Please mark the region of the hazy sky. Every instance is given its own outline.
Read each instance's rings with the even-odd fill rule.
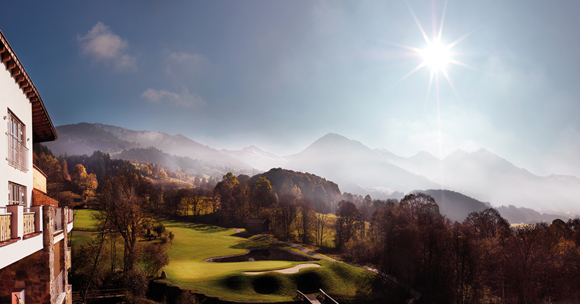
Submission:
[[[99,122],[133,129],[179,133],[215,148],[239,149],[252,144],[279,155],[295,154],[326,133],[338,133],[373,148],[383,148],[402,156],[411,156],[422,149],[443,157],[459,148],[469,151],[485,148],[536,174],[545,175],[552,173],[580,175],[580,1],[448,1],[441,43],[448,44],[463,37],[452,49],[452,58],[471,67],[449,64],[447,72],[453,86],[440,74],[438,87],[435,82],[428,93],[430,68],[426,67],[401,80],[424,59],[399,44],[423,49],[427,45],[413,17],[410,7],[430,38],[439,26],[444,9],[444,1],[353,1],[141,1],[14,1],[3,4],[0,26],[39,90],[55,125],[83,122]]]

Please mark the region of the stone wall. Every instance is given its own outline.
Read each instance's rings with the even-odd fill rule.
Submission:
[[[51,281],[49,262],[50,253],[40,250],[35,253],[0,270],[0,303],[11,303],[11,292],[17,288],[25,288],[25,303],[51,303],[51,299],[49,290]]]

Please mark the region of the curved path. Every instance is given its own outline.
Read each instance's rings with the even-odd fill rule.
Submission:
[[[256,236],[262,239],[267,240],[271,242],[280,243],[289,246],[302,252],[310,256],[320,259],[324,259],[330,261],[344,263],[349,265],[367,270],[384,277],[388,279],[402,287],[412,294],[415,300],[419,299],[421,295],[418,291],[414,289],[410,286],[394,277],[386,273],[370,267],[347,262],[336,260],[328,257],[322,256],[318,254],[307,249],[292,243],[276,240],[272,239],[260,234],[261,235],[255,235]],[[241,234],[253,235],[255,234],[244,232],[243,233],[241,228],[237,228],[235,232]]]
[[[276,270],[258,271],[250,271],[242,272],[245,274],[255,275],[270,272],[287,273],[298,273],[300,269],[304,268],[315,267],[321,267],[321,265],[312,263],[307,263],[303,264],[299,264],[295,266],[288,268],[280,269]]]

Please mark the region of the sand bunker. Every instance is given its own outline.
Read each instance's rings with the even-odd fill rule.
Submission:
[[[245,274],[255,275],[264,273],[269,272],[276,272],[289,274],[291,273],[295,273],[299,272],[299,270],[303,268],[314,267],[320,267],[320,264],[308,263],[306,264],[300,264],[293,267],[277,270],[262,271],[242,272]]]

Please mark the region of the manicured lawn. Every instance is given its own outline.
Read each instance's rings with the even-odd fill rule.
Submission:
[[[323,267],[303,269],[294,274],[268,273],[257,275],[245,275],[243,271],[260,271],[287,268],[304,262],[274,261],[231,262],[224,263],[214,262],[204,262],[206,258],[241,254],[252,248],[260,248],[279,247],[296,251],[284,245],[270,242],[254,237],[249,238],[235,232],[235,229],[231,229],[208,225],[165,220],[163,224],[176,235],[169,249],[170,264],[164,268],[168,276],[166,282],[179,286],[213,297],[218,297],[224,300],[244,302],[274,302],[291,301],[297,296],[296,289],[309,289],[316,290],[320,288],[337,299],[341,303],[365,303],[369,300],[401,293],[401,289],[371,272],[342,263],[323,260],[315,261]],[[76,210],[75,227],[79,224],[83,228],[95,228],[96,222],[91,216],[98,211],[90,210]],[[73,241],[76,246],[89,241],[94,237],[88,232],[74,232]]]
[[[349,302],[354,297],[363,299],[367,297],[373,298],[385,291],[396,288],[371,272],[342,263],[321,260],[316,262],[323,267],[304,269],[295,274],[266,273],[259,275],[245,275],[244,271],[272,270],[291,267],[302,262],[276,261],[231,262],[224,263],[204,262],[207,258],[245,253],[250,248],[281,247],[287,249],[291,249],[283,245],[262,240],[255,237],[247,238],[235,233],[235,229],[229,229],[207,225],[169,221],[165,221],[165,226],[176,235],[169,251],[170,264],[164,269],[168,276],[167,281],[172,284],[190,289],[210,296],[232,301],[271,302],[292,301],[296,296],[298,288],[315,290],[321,288],[330,294],[338,296],[345,302]],[[383,286],[377,289],[377,284]]]
[[[78,246],[89,243],[93,240],[94,236],[93,238],[92,232],[86,232],[72,231],[71,235],[73,246]]]
[[[73,230],[70,237],[72,238],[73,246],[79,246],[83,244],[90,243],[93,238],[93,232],[83,230],[91,230],[96,229],[97,222],[93,216],[99,212],[97,210],[85,209],[74,209],[74,221]]]
[[[74,212],[74,228],[72,229],[95,229],[97,224],[97,222],[94,218],[93,216],[99,213],[99,211],[90,209],[75,209]]]
[[[212,257],[242,254],[250,248],[263,247],[280,247],[280,245],[253,238],[248,239],[243,237],[235,236],[235,229],[228,229],[215,226],[169,221],[164,223],[166,228],[175,234],[175,239],[169,249],[170,265],[165,269],[172,281],[188,281],[216,277],[235,270],[243,271],[250,270],[266,270],[290,267],[296,264],[292,262],[278,261],[236,262],[228,263],[204,262],[205,259]]]

